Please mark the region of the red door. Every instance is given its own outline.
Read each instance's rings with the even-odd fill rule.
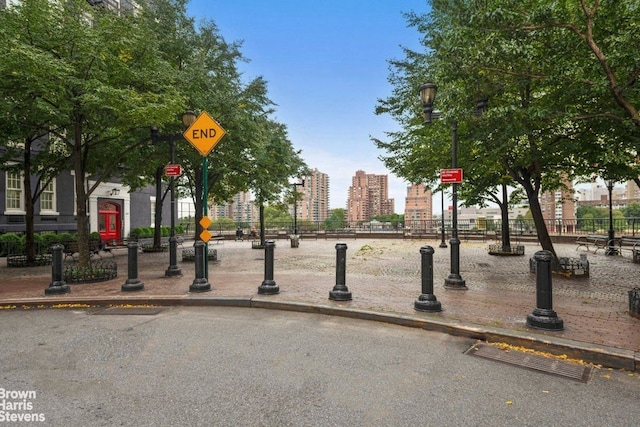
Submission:
[[[121,222],[120,207],[118,204],[110,202],[103,202],[99,204],[99,216],[98,220],[99,232],[102,241],[106,242],[115,241],[121,241]]]

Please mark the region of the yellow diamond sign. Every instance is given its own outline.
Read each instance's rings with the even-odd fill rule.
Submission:
[[[203,230],[200,234],[199,236],[201,240],[205,243],[206,243],[211,239],[212,235],[208,230],[208,228],[212,223],[212,222],[208,216],[203,216],[199,223],[202,226]]]
[[[210,240],[212,236],[210,232],[209,231],[205,229],[205,230],[201,232],[199,236],[201,240],[205,243],[206,243]]]
[[[183,135],[203,156],[207,156],[210,152],[217,144],[226,133],[226,131],[206,112],[202,112],[185,132]]]
[[[199,223],[202,227],[203,229],[207,230],[212,223],[212,222],[209,217],[205,216],[203,216]]]

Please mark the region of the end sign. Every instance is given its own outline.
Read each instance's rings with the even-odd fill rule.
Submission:
[[[206,112],[202,112],[196,119],[192,125],[184,132],[183,136],[199,151],[202,156],[207,156],[226,133],[224,129]]]
[[[463,182],[463,169],[459,168],[453,169],[440,169],[440,175],[441,183],[443,184],[450,183],[454,183],[458,184]]]

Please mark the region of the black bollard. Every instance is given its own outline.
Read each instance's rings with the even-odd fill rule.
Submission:
[[[275,243],[273,240],[265,241],[265,249],[264,247],[265,259],[264,280],[258,288],[258,294],[264,294],[271,295],[279,293],[279,288],[276,283],[273,279],[274,273],[274,253]]]
[[[536,264],[536,307],[532,313],[527,316],[526,324],[530,327],[539,329],[559,331],[564,329],[563,320],[557,316],[556,312],[552,308],[552,277],[551,264],[554,258],[553,254],[549,251],[543,250],[535,253],[533,257]]]
[[[122,285],[121,290],[124,291],[138,291],[144,289],[144,285],[142,281],[138,278],[138,262],[137,258],[138,252],[138,242],[129,242],[127,246],[128,250],[128,277],[124,284]]]
[[[336,284],[333,289],[329,294],[329,299],[337,301],[348,301],[352,300],[352,295],[349,291],[346,285],[346,257],[347,245],[344,243],[337,243],[335,247],[337,252],[336,265]]]
[[[429,312],[438,312],[442,310],[441,304],[433,293],[433,257],[434,249],[430,246],[424,246],[420,248],[421,258],[421,269],[422,289],[422,293],[415,302],[414,305],[415,310]]]
[[[56,244],[51,247],[52,251],[52,281],[47,289],[45,289],[45,295],[61,294],[70,292],[70,288],[64,280],[63,267],[63,245],[59,244]]]
[[[194,243],[195,253],[195,274],[196,276],[189,289],[190,292],[205,292],[211,290],[211,286],[209,283],[205,273],[205,267],[208,260],[208,254],[205,255],[204,250],[205,245],[202,241],[198,241]]]

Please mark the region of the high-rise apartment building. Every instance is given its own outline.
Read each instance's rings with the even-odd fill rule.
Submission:
[[[566,191],[559,189],[555,191],[546,192],[542,194],[539,199],[543,216],[545,220],[576,219],[575,212],[574,191],[572,183],[566,180],[565,184],[567,187]]]
[[[211,219],[225,218],[229,218],[238,223],[250,223],[258,221],[258,212],[254,200],[251,200],[251,192],[242,192],[235,195],[232,202],[218,205],[212,205],[209,210]]]
[[[413,227],[420,227],[424,220],[432,220],[432,191],[423,184],[413,184],[407,187],[407,194],[405,200],[404,220],[406,226]]]
[[[347,204],[347,219],[349,222],[366,221],[377,215],[394,214],[394,200],[388,198],[388,175],[382,175],[368,174],[362,170],[358,170],[352,180],[352,184],[349,189]]]
[[[316,168],[303,177],[304,181],[304,185],[295,185],[296,191],[303,193],[301,199],[297,201],[296,215],[299,220],[307,220],[315,222],[322,222],[328,218],[329,206],[329,176],[321,172]]]

